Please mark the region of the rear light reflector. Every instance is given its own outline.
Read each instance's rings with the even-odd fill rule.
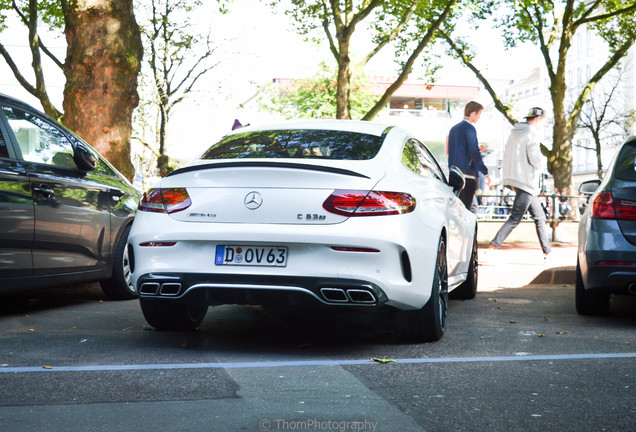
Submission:
[[[187,191],[185,188],[158,188],[156,189],[150,189],[144,193],[139,205],[138,210],[142,211],[162,213],[173,213],[187,209],[191,205],[191,201]]]
[[[615,199],[614,203],[617,216],[617,219],[622,220],[636,220],[636,202],[627,200],[619,199]]]
[[[145,243],[140,243],[139,246],[144,247],[170,247],[176,245],[176,242],[143,242]]]
[[[630,266],[634,263],[630,261],[614,261],[605,260],[601,261],[597,261],[594,265],[603,266]]]
[[[329,212],[345,216],[365,216],[388,215],[403,214],[411,212],[415,209],[416,201],[410,194],[397,192],[372,191],[352,190],[336,190],[323,202],[323,208]]]
[[[375,253],[379,253],[380,251],[376,249],[371,248],[351,247],[343,247],[333,246],[330,248],[336,251],[351,252],[358,252]]]
[[[604,191],[597,195],[593,203],[592,217],[599,219],[630,220],[636,220],[636,202],[628,200],[614,198],[610,191]]]

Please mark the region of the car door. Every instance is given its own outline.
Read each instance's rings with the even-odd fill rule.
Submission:
[[[417,166],[418,173],[426,178],[434,179],[430,193],[435,195],[441,206],[440,207],[448,229],[447,236],[447,260],[449,276],[453,276],[457,273],[466,249],[466,238],[463,228],[465,225],[463,215],[463,206],[459,200],[454,195],[446,183],[446,179],[441,169],[432,155],[426,147],[422,143],[415,139],[410,139],[405,148],[410,148],[413,155],[411,159]]]
[[[22,277],[31,275],[33,267],[32,254],[32,249],[34,233],[34,206],[29,184],[29,177],[23,163],[16,159],[16,153],[5,136],[7,136],[6,127],[0,115],[0,285],[2,285],[1,278],[12,277]]]
[[[69,135],[60,127],[47,118],[21,107],[3,106],[3,110],[8,126],[29,176],[30,189],[34,204],[33,275],[42,275],[104,269],[110,249],[110,230],[109,187],[87,179],[86,172],[79,170],[75,162],[75,149]]]

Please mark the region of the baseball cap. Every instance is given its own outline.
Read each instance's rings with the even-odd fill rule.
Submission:
[[[526,118],[532,118],[540,116],[544,116],[544,111],[542,108],[538,107],[532,107],[528,113],[525,117]]]

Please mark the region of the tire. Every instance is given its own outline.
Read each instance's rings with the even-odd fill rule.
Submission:
[[[111,278],[100,282],[102,290],[107,297],[112,300],[130,300],[138,297],[137,292],[132,283],[130,262],[128,253],[127,240],[132,225],[128,225],[124,230],[116,246],[115,253],[113,259],[113,266]]]
[[[446,255],[446,245],[443,237],[439,239],[437,257],[431,291],[431,297],[424,307],[418,310],[398,311],[398,332],[401,338],[413,341],[431,342],[436,341],[442,338],[446,329],[448,310],[448,275]]]
[[[581,315],[605,315],[609,313],[610,305],[610,297],[609,293],[597,290],[587,290],[584,285],[581,273],[579,260],[577,258],[577,263],[575,279],[575,302],[577,312]]]
[[[464,300],[473,299],[476,297],[478,280],[478,254],[477,233],[477,229],[475,229],[475,233],[468,271],[467,279],[458,287],[449,294],[450,298]]]
[[[140,298],[140,305],[144,316],[147,322],[153,327],[159,330],[172,331],[188,331],[195,330],[203,320],[208,310],[208,305],[204,303],[184,302],[177,302],[170,300]]]

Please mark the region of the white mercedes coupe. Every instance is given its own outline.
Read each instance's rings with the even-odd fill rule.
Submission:
[[[209,306],[228,304],[295,306],[316,305],[337,308],[394,309],[398,334],[411,340],[434,341],[442,337],[446,329],[449,295],[459,298],[474,298],[477,286],[477,217],[465,208],[456,195],[464,185],[463,175],[454,167],[447,176],[425,145],[405,129],[376,123],[341,120],[311,120],[237,129],[223,138],[190,164],[171,173],[143,195],[128,241],[133,284],[138,291],[141,309],[149,325],[161,330],[195,329],[205,317]]]

